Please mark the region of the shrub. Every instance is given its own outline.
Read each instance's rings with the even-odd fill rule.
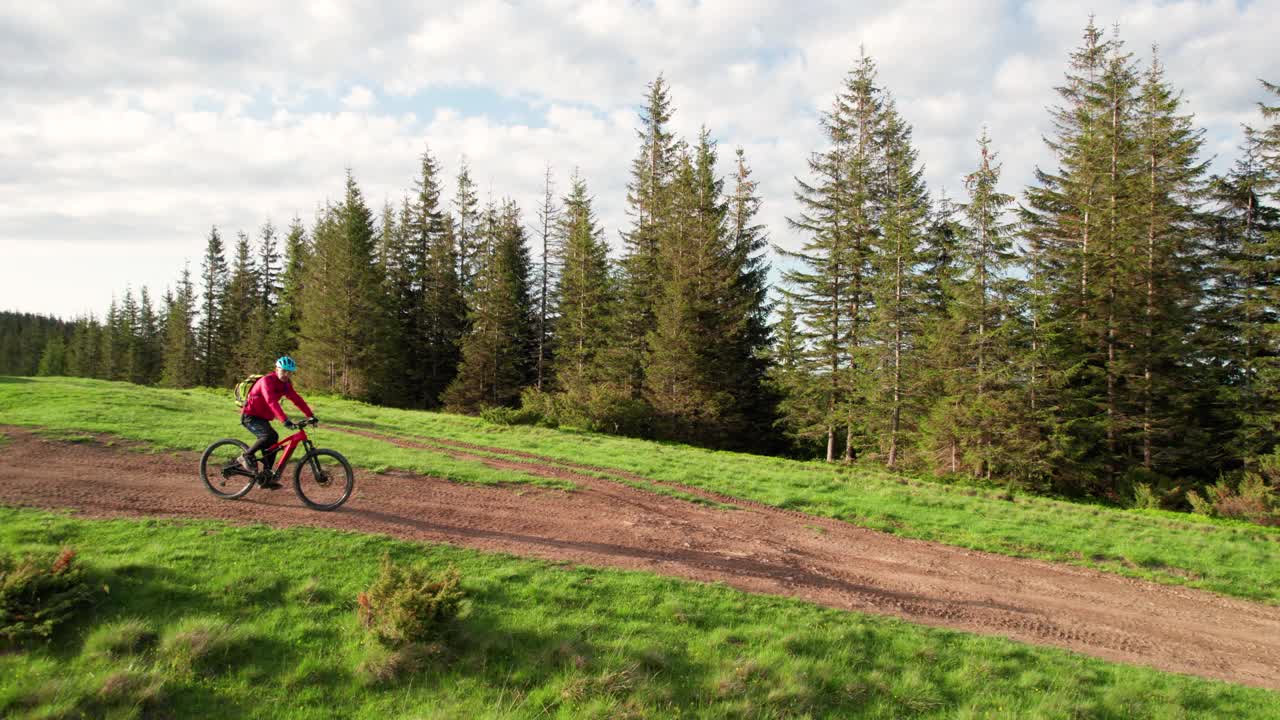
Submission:
[[[530,425],[541,424],[544,419],[539,413],[525,408],[517,409],[505,407],[489,407],[481,411],[481,418],[490,423],[505,425]]]
[[[83,568],[75,563],[76,552],[70,548],[64,548],[56,555],[29,555],[19,558],[8,555],[0,555],[0,641],[12,643],[34,638],[48,638],[57,626],[72,617],[79,608],[89,602],[94,595],[90,582]]]
[[[1186,496],[1195,513],[1216,517],[1240,519],[1264,525],[1280,525],[1280,499],[1265,474],[1248,471],[1235,487],[1224,479],[1205,489],[1207,498],[1194,491],[1189,491]]]
[[[361,623],[381,642],[394,648],[410,643],[429,643],[440,636],[448,623],[456,617],[464,596],[456,568],[451,567],[440,576],[435,576],[424,567],[396,564],[386,555],[382,561],[380,575],[368,589],[357,596],[358,612]]]
[[[524,418],[527,424],[537,424],[548,427],[571,426],[594,432],[602,432],[637,437],[645,437],[651,434],[653,419],[652,411],[646,403],[632,398],[628,391],[605,383],[599,383],[570,389],[552,394],[530,389],[523,392],[521,413],[529,413]]]

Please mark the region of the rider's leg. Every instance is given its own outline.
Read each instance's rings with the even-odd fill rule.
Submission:
[[[257,452],[270,447],[278,441],[278,434],[267,420],[248,415],[242,415],[242,425],[256,436],[257,440],[248,449],[245,454],[251,457]],[[275,451],[263,455],[265,465],[263,469],[270,469],[273,465]]]

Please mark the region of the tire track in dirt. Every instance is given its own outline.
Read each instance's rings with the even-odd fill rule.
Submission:
[[[0,504],[49,508],[76,508],[93,517],[139,516],[196,517],[284,526],[302,525],[387,534],[408,539],[448,543],[557,561],[643,570],[705,582],[720,582],[749,592],[791,596],[832,607],[889,615],[924,624],[1061,647],[1107,659],[1280,690],[1280,609],[1180,587],[1166,586],[1080,568],[990,554],[879,533],[837,521],[709,494],[742,510],[728,510],[661,495],[585,473],[602,472],[636,482],[681,486],[522,453],[435,439],[422,441],[386,436],[388,441],[417,445],[505,469],[571,480],[581,488],[572,492],[526,486],[473,486],[397,471],[374,473],[358,471],[355,497],[337,513],[317,513],[304,508],[291,491],[254,491],[238,502],[221,501],[206,493],[197,476],[198,453],[138,453],[93,444],[46,441],[23,429],[0,427],[10,439],[0,450]],[[530,462],[486,456],[504,454]]]

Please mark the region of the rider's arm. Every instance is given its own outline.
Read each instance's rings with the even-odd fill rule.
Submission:
[[[285,383],[285,396],[300,410],[308,417],[312,417],[313,413],[307,404],[296,391],[291,383]]]
[[[263,396],[269,409],[278,421],[282,423],[288,422],[288,419],[280,405],[281,395],[277,383],[264,382],[260,383],[263,387]],[[286,386],[286,392],[289,390]]]

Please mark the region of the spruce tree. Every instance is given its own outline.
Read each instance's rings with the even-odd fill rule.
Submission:
[[[723,357],[729,372],[728,385],[735,404],[735,413],[742,421],[740,436],[730,445],[767,450],[775,449],[778,396],[767,383],[769,367],[768,350],[773,340],[769,319],[771,309],[768,279],[770,268],[767,258],[768,230],[757,219],[763,203],[742,147],[735,149],[735,167],[732,193],[727,197],[728,269],[733,281],[724,311],[729,326],[723,345]]]
[[[90,315],[74,322],[67,353],[67,374],[76,377],[104,377],[101,368],[101,360],[100,325],[94,316]]]
[[[828,387],[813,371],[807,341],[794,300],[788,297],[781,304],[778,321],[774,332],[776,341],[769,350],[770,365],[767,374],[767,383],[770,392],[778,397],[779,425],[796,450],[804,451],[827,440],[829,424],[823,395]]]
[[[380,383],[386,403],[413,407],[418,390],[414,383],[415,374],[410,346],[422,308],[421,292],[415,292],[410,243],[412,216],[406,196],[399,212],[389,200],[385,201],[376,233],[376,268],[382,284],[381,291],[386,315],[384,343],[391,355],[384,367],[385,373]]]
[[[241,231],[238,235],[235,251],[235,257],[227,287],[221,333],[228,346],[227,362],[221,384],[230,385],[249,374],[261,371],[266,354],[264,348],[265,338],[261,333],[265,331],[265,325],[258,316],[262,303],[263,293],[258,284],[259,277],[248,236]]]
[[[465,156],[461,160],[456,182],[456,192],[453,204],[456,215],[455,236],[457,259],[457,273],[464,297],[469,300],[474,289],[476,272],[480,257],[480,247],[479,236],[481,228],[481,219],[477,194],[475,185],[471,177],[468,162]]]
[[[151,301],[148,289],[145,286],[141,288],[138,305],[136,332],[137,344],[137,358],[132,381],[138,384],[152,385],[158,382],[162,368],[163,318],[159,317]]]
[[[630,231],[623,234],[624,254],[621,263],[621,302],[619,310],[618,364],[614,373],[635,399],[641,398],[649,349],[646,342],[656,326],[654,304],[661,290],[660,238],[671,222],[671,185],[677,165],[680,145],[668,127],[673,111],[665,79],[660,74],[648,87],[646,105],[640,116],[641,126],[636,131],[642,145],[632,165],[627,198],[628,214],[633,219]]]
[[[1115,410],[1107,391],[1114,377],[1107,350],[1115,348],[1115,337],[1107,331],[1114,316],[1108,290],[1112,288],[1116,234],[1110,198],[1119,195],[1111,180],[1112,151],[1120,136],[1115,133],[1106,81],[1109,60],[1117,51],[1090,20],[1081,47],[1073,52],[1065,85],[1057,89],[1064,103],[1052,111],[1056,133],[1045,140],[1060,166],[1054,174],[1037,168],[1037,186],[1027,189],[1023,219],[1035,292],[1043,301],[1036,332],[1043,338],[1043,365],[1037,388],[1039,401],[1046,410],[1046,431],[1055,439],[1051,461],[1058,469],[1061,490],[1094,492],[1104,488],[1096,480],[1115,470],[1107,443],[1115,429],[1107,413]]]
[[[1014,276],[1016,260],[1011,225],[1005,217],[1014,198],[998,190],[1001,167],[985,131],[979,139],[979,166],[964,179],[969,201],[962,206],[965,224],[954,228],[953,265],[956,273],[947,283],[947,316],[933,328],[930,346],[933,368],[942,373],[928,426],[930,437],[926,447],[934,468],[954,473],[966,470],[976,476],[1012,475],[1014,446],[1034,431],[1026,427],[1015,361],[1021,354],[1021,342],[1018,283]]]
[[[563,200],[564,211],[559,221],[561,241],[555,247],[555,259],[561,271],[554,298],[556,316],[556,349],[551,368],[558,387],[573,403],[588,396],[592,388],[607,381],[607,353],[613,342],[613,322],[616,309],[616,292],[608,258],[608,245],[598,224],[585,180],[576,174],[572,175],[570,192]]]
[[[139,307],[130,288],[126,287],[124,299],[116,316],[117,321],[113,326],[113,352],[115,356],[113,361],[116,371],[113,378],[134,383],[139,383],[142,367],[142,356],[140,344],[139,321]]]
[[[875,63],[864,53],[855,68],[848,74],[831,110],[822,117],[822,128],[830,147],[809,157],[811,181],[797,180],[801,214],[788,220],[792,227],[809,237],[798,252],[780,252],[798,264],[783,273],[783,296],[793,302],[806,332],[812,372],[821,378],[826,432],[826,461],[836,460],[838,428],[844,427],[844,459],[848,463],[866,443],[867,429],[855,412],[863,403],[867,391],[861,374],[868,365],[866,327],[870,319],[869,256],[875,229],[875,190],[878,180],[876,140],[882,118],[882,92],[876,85]]]
[[[198,383],[208,387],[220,385],[225,377],[228,347],[222,332],[226,323],[224,312],[229,272],[227,268],[223,244],[216,226],[211,229],[202,263],[200,294],[200,317],[196,331],[198,345],[197,356],[199,367]]]
[[[1280,204],[1273,194],[1280,179],[1280,169],[1268,155],[1264,132],[1248,126],[1241,154],[1228,175],[1213,181],[1216,253],[1220,259],[1215,265],[1214,314],[1219,332],[1214,336],[1216,353],[1225,371],[1222,381],[1230,388],[1223,394],[1222,403],[1233,409],[1232,457],[1248,461],[1271,452],[1280,439],[1280,429],[1274,425],[1274,409],[1280,398],[1280,384],[1275,359],[1280,353],[1277,330],[1280,319],[1280,292],[1276,279],[1280,274]]]
[[[174,388],[187,388],[195,385],[199,378],[197,358],[197,340],[192,324],[196,309],[196,300],[189,269],[185,266],[172,299],[167,308],[163,353],[163,367],[160,380],[161,385]]]
[[[296,352],[299,341],[300,324],[304,309],[302,305],[306,262],[310,252],[310,245],[300,218],[294,217],[285,240],[285,253],[279,281],[279,297],[274,316],[270,324],[268,335],[269,357],[278,357]]]
[[[411,293],[414,299],[413,325],[406,334],[406,369],[417,368],[411,373],[412,403],[419,407],[438,407],[442,393],[454,379],[459,361],[460,343],[465,324],[466,313],[461,280],[458,274],[459,263],[454,225],[440,204],[441,190],[438,179],[440,171],[428,149],[422,154],[420,175],[416,183],[410,223],[406,231],[409,237],[408,263],[411,270]]]
[[[716,349],[724,339],[716,302],[726,296],[731,278],[727,276],[724,250],[726,208],[722,195],[722,181],[714,175],[715,150],[704,128],[695,157],[683,147],[668,189],[667,222],[659,227],[656,300],[653,304],[654,326],[646,339],[648,363],[644,373],[645,397],[655,412],[660,437],[715,444],[722,443],[732,399],[719,373],[724,369],[717,364]]]
[[[1205,467],[1205,460],[1218,452],[1214,431],[1198,420],[1196,409],[1212,381],[1204,370],[1211,365],[1210,355],[1185,342],[1207,324],[1201,313],[1206,306],[1206,260],[1199,206],[1205,191],[1205,162],[1199,160],[1203,131],[1195,129],[1191,115],[1181,113],[1182,99],[1167,83],[1155,49],[1138,95],[1135,109],[1136,141],[1141,167],[1131,201],[1134,206],[1135,230],[1140,233],[1137,296],[1133,305],[1139,330],[1125,380],[1138,390],[1133,414],[1137,425],[1137,454],[1145,471],[1177,477],[1193,474]],[[1211,464],[1222,468],[1224,458],[1218,457]]]
[[[60,332],[50,335],[40,356],[36,375],[44,376],[60,376],[67,375],[67,346]]]
[[[561,210],[555,202],[551,164],[545,167],[543,200],[538,209],[538,232],[541,248],[541,252],[534,275],[534,301],[537,311],[535,370],[535,387],[540,391],[544,389],[544,382],[549,388],[555,305],[553,295],[558,278],[557,255],[557,230]]]
[[[867,334],[877,354],[867,374],[874,376],[868,397],[866,425],[878,434],[880,451],[888,468],[896,467],[907,437],[913,430],[921,410],[920,389],[923,377],[923,362],[917,350],[927,312],[922,247],[925,243],[930,206],[917,153],[911,144],[911,131],[890,100],[885,104],[876,141],[883,155],[879,192],[879,232],[871,242],[871,288],[874,306]]]
[[[352,174],[347,171],[344,201],[321,212],[314,230],[314,246],[307,260],[302,294],[304,311],[301,321],[298,354],[300,379],[306,386],[364,400],[377,395],[380,366],[387,350],[378,344],[383,335],[381,324],[384,316],[380,279],[376,270],[374,232],[372,215]]]
[[[481,245],[483,249],[469,319],[469,330],[462,343],[462,359],[456,376],[444,394],[444,403],[453,409],[473,411],[486,407],[515,406],[521,391],[532,379],[534,331],[529,282],[531,259],[519,210],[514,202],[507,201],[499,213],[491,209],[486,212],[485,231]]]

